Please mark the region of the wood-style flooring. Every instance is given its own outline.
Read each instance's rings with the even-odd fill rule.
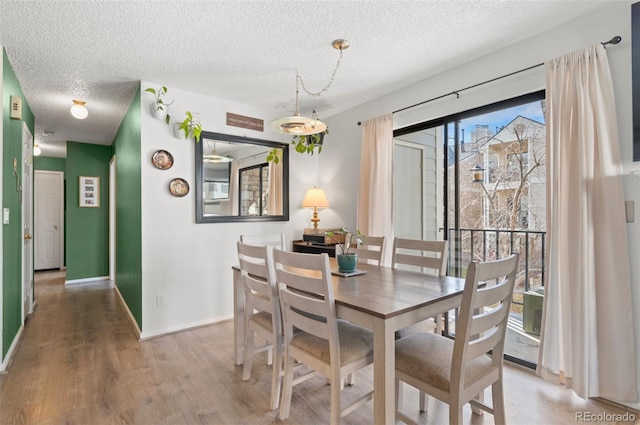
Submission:
[[[269,410],[270,367],[265,365],[264,358],[255,360],[251,381],[241,381],[242,368],[233,364],[233,323],[228,322],[165,336],[142,342],[137,341],[114,290],[106,283],[64,287],[64,274],[60,272],[41,272],[36,274],[36,292],[37,308],[26,324],[22,340],[7,373],[0,375],[0,425],[32,424],[53,425],[69,424],[88,425],[111,424],[298,424],[311,425],[328,423],[330,387],[324,378],[318,377],[296,386],[289,419],[280,423],[276,412]],[[624,413],[624,411],[593,400],[582,400],[565,388],[542,381],[530,372],[508,366],[505,371],[507,423],[517,425],[560,424],[576,423],[576,412],[603,413]],[[423,424],[446,424],[448,420],[447,407],[434,399],[429,399],[429,413],[420,415]],[[371,388],[370,369],[358,375],[356,386],[345,388],[343,398],[355,398]],[[343,424],[372,424],[372,406],[371,402],[343,419]],[[465,411],[464,424],[494,424],[492,415],[472,416],[468,406]],[[418,416],[417,393],[407,388],[405,392],[405,410]]]

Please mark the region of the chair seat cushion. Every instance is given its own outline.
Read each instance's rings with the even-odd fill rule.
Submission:
[[[454,345],[454,341],[450,339],[434,333],[416,333],[400,339],[396,342],[395,354],[396,358],[396,369],[419,380],[430,384],[444,391],[449,391],[449,387],[452,357]],[[487,355],[483,355],[469,361],[466,366],[465,375],[465,387],[479,378],[492,368],[492,359]]]
[[[373,356],[373,336],[371,332],[364,328],[346,321],[338,320],[338,328],[340,347],[340,362],[341,366],[349,364],[360,359]],[[325,339],[304,332],[300,332],[291,339],[291,345],[312,355],[329,364],[330,360],[329,342]]]

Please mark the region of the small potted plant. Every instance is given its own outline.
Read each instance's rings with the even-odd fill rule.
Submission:
[[[195,138],[196,142],[200,141],[200,136],[202,131],[202,127],[200,122],[197,116],[199,114],[195,112],[185,111],[185,119],[181,122],[175,124],[175,131],[176,137],[183,138]]]
[[[350,273],[356,271],[357,259],[357,254],[350,252],[350,249],[355,243],[356,247],[362,244],[363,242],[360,236],[364,236],[358,229],[355,235],[351,233],[348,229],[344,227],[335,232],[331,231],[326,232],[326,235],[337,243],[341,250],[341,253],[336,253],[336,256],[338,263],[339,272],[344,273]],[[345,239],[335,236],[337,235],[343,235]]]
[[[163,86],[157,90],[151,87],[144,90],[151,93],[155,96],[155,103],[151,105],[151,111],[153,116],[158,119],[164,119],[165,123],[169,124],[170,120],[170,116],[168,112],[169,105],[173,104],[173,100],[167,103],[163,98],[167,93],[167,87]]]
[[[299,153],[307,153],[313,156],[316,146],[318,154],[322,152],[323,139],[325,135],[329,134],[328,128],[322,132],[314,134],[308,135],[295,135],[292,140],[291,144],[295,145],[295,151]]]

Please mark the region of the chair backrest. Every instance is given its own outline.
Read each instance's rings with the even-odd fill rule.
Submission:
[[[492,367],[497,370],[501,367],[504,351],[504,344],[510,309],[518,265],[519,254],[515,253],[503,259],[481,263],[475,262],[470,263],[467,271],[464,291],[460,309],[460,313],[456,326],[456,335],[452,362],[451,379],[452,390],[465,389],[465,365],[470,361],[492,350]]]
[[[385,236],[378,237],[376,236],[354,236],[354,240],[357,238],[363,241],[361,245],[353,245],[352,251],[358,255],[358,260],[370,260],[375,261],[377,265],[380,265],[385,248],[386,238]]]
[[[271,313],[272,317],[274,331],[281,332],[282,327],[281,323],[280,302],[276,283],[275,270],[273,264],[273,248],[265,246],[248,245],[239,241],[237,244],[237,249],[242,280],[245,296],[245,321],[248,321],[253,313],[263,311]]]
[[[392,256],[392,267],[395,268],[400,264],[432,269],[439,275],[446,275],[448,248],[448,241],[429,241],[399,238],[395,237]]]
[[[286,347],[292,339],[294,328],[315,336],[329,341],[330,358],[332,363],[339,364],[340,347],[338,337],[337,321],[329,259],[328,254],[307,254],[290,252],[274,249],[274,260],[276,272],[276,278],[279,288],[284,330],[284,342]]]
[[[283,233],[276,233],[274,234],[264,234],[248,235],[244,234],[240,236],[240,241],[244,243],[244,244],[262,246],[270,246],[284,250],[288,250],[285,243],[285,238]]]

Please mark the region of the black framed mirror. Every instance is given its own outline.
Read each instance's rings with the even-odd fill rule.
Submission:
[[[195,163],[196,223],[251,221],[289,221],[289,145],[278,142],[211,132],[202,131],[200,140],[196,145]],[[272,149],[278,149],[278,163],[266,159]]]

